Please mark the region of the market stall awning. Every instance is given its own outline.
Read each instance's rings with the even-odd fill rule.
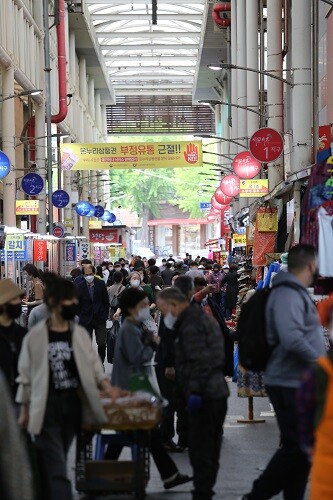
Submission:
[[[157,219],[149,220],[148,222],[148,226],[169,225],[189,225],[204,224],[208,224],[208,223],[207,219],[203,218],[192,219],[184,218],[176,219],[178,218],[172,218],[168,219]]]

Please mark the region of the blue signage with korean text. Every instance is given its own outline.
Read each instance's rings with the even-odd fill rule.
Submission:
[[[66,243],[65,250],[65,261],[68,262],[74,262],[76,259],[76,244],[74,243]]]
[[[10,171],[10,161],[7,155],[1,151],[0,152],[0,179],[1,179],[7,176]]]
[[[209,202],[200,202],[200,208],[201,210],[210,209],[211,207],[211,203]]]
[[[69,195],[66,191],[62,190],[57,190],[53,192],[52,197],[52,204],[57,208],[63,208],[67,206],[70,200]]]
[[[44,182],[41,176],[37,174],[33,173],[27,173],[22,179],[21,186],[23,191],[28,195],[33,195],[31,196],[37,195],[42,191],[44,186]]]

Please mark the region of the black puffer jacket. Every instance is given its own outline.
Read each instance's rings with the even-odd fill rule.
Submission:
[[[223,369],[225,358],[224,342],[219,325],[214,319],[206,314],[198,304],[191,304],[181,315],[178,319],[175,326],[176,334],[175,349],[176,347],[176,368],[179,381],[182,389],[186,397],[192,394],[199,394],[208,399],[213,399],[228,398],[229,392],[224,376]]]

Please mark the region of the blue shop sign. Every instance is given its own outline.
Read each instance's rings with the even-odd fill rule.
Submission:
[[[44,182],[41,176],[37,174],[33,173],[27,173],[22,179],[21,186],[23,191],[28,195],[33,195],[31,196],[37,195],[42,191],[44,186]]]
[[[7,155],[1,151],[0,152],[0,179],[1,179],[7,176],[10,171],[10,161]]]
[[[67,206],[70,200],[69,195],[66,191],[62,190],[57,190],[53,192],[52,197],[52,204],[57,208],[63,208]]]

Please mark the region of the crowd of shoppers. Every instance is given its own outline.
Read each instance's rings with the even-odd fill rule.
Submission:
[[[114,399],[132,389],[138,374],[145,373],[153,391],[167,400],[160,425],[151,431],[150,450],[166,490],[193,480],[192,499],[209,500],[213,498],[219,463],[229,390],[228,381],[234,370],[234,341],[237,337],[228,320],[237,318],[236,307],[244,298],[240,288],[242,278],[235,263],[222,265],[205,259],[186,259],[181,263],[170,257],[158,267],[155,260],[135,256],[129,264],[123,258],[113,264],[106,261],[96,268],[88,258],[65,279],[52,273],[43,274],[30,263],[23,268],[27,288],[23,291],[10,280],[0,280],[0,387],[3,409],[0,433],[7,425],[17,464],[26,464],[22,482],[25,486],[27,500],[33,499],[32,485],[39,476],[39,498],[72,500],[72,486],[67,476],[67,452],[82,424],[86,422],[103,425],[106,417],[101,404],[100,394]],[[333,391],[332,354],[326,356],[322,332],[314,305],[307,291],[316,275],[316,255],[314,249],[306,245],[297,245],[288,254],[288,269],[279,273],[272,281],[279,286],[270,293],[265,311],[267,340],[273,349],[265,373],[266,390],[275,411],[280,432],[280,446],[244,500],[264,500],[282,492],[287,500],[301,500],[304,496],[312,459],[314,464],[311,487],[311,500],[333,498],[333,485],[329,472],[333,459],[332,423]],[[104,372],[108,325],[116,321],[121,324],[115,343],[111,380]],[[19,426],[34,439],[29,442],[36,454],[38,474],[31,475],[22,439],[17,433],[10,414],[16,414]],[[9,498],[19,498],[19,487],[13,484],[10,474],[4,478],[9,457],[0,452],[0,476]],[[194,478],[181,473],[169,453],[183,453],[188,450]],[[325,325],[333,331],[333,300],[325,307]],[[121,447],[109,445],[104,458],[114,460],[119,457]],[[25,329],[17,323],[23,305],[28,307]],[[97,351],[92,342],[92,337],[96,341]]]

